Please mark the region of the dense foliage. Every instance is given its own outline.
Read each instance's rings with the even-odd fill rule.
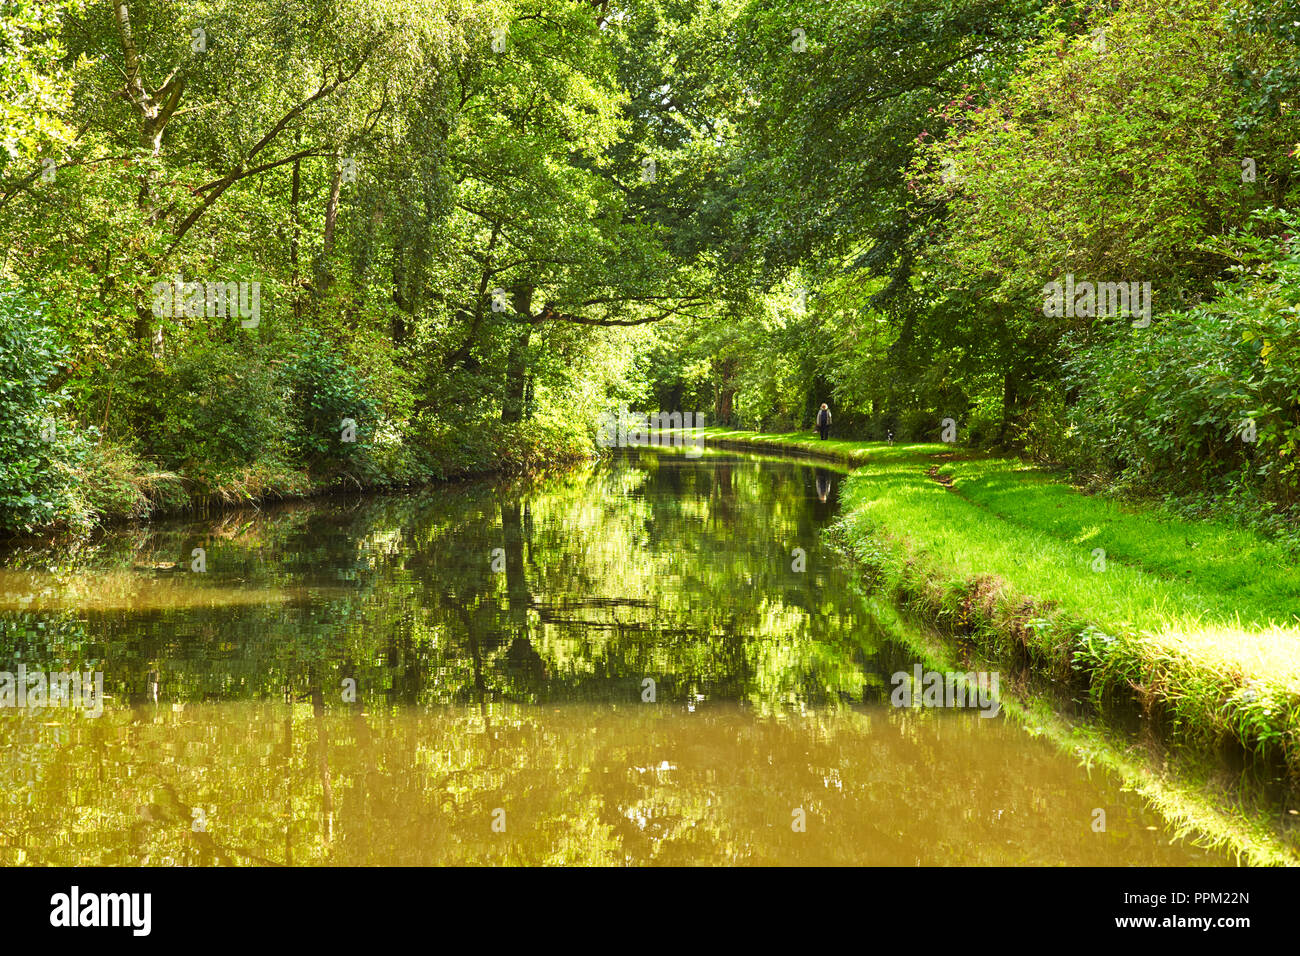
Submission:
[[[0,294],[0,508],[12,526],[27,527],[51,523],[66,516],[69,484],[68,461],[75,453],[66,430],[56,419],[60,397],[50,389],[57,379],[60,356],[54,344],[52,330],[41,324],[37,308],[13,292]]]
[[[334,481],[375,484],[534,462],[545,455],[589,451],[595,420],[611,397],[637,397],[627,375],[640,324],[721,308],[709,290],[709,251],[677,248],[662,220],[646,213],[644,159],[653,155],[648,125],[635,119],[627,75],[654,73],[631,18],[588,3],[455,0],[292,0],[288,3],[114,2],[4,5],[0,85],[5,94],[0,162],[0,285],[24,293],[37,309],[14,328],[13,388],[56,381],[70,398],[60,420],[151,497],[159,475],[174,475],[190,493],[241,497],[292,491]],[[75,517],[55,507],[48,449],[39,445],[11,462],[0,526],[13,529]],[[36,357],[61,348],[57,369],[24,366],[19,350]],[[33,421],[36,396],[11,414]]]
[[[9,314],[11,368],[14,421],[52,414],[69,450],[29,445],[20,426],[1,492],[0,525],[12,529],[142,508],[163,494],[267,495],[337,482],[380,484],[526,464],[589,451],[601,413],[621,403],[704,413],[718,423],[769,428],[808,427],[820,402],[831,402],[839,434],[935,440],[951,418],[959,441],[1014,449],[1161,492],[1291,506],[1300,492],[1294,458],[1300,411],[1291,296],[1300,5],[1289,0],[295,0],[273,4],[202,0],[4,1],[0,40],[0,282],[23,311]],[[1148,288],[1146,301],[1046,307],[1051,282]],[[85,493],[87,469],[113,477]],[[66,478],[76,503],[57,503]]]

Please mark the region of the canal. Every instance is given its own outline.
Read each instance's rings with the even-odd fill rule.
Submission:
[[[53,703],[0,706],[0,865],[598,864],[1219,865],[1232,860],[1175,839],[1161,818],[1105,770],[1086,770],[1050,743],[974,706],[892,707],[893,675],[915,672],[915,645],[820,536],[836,515],[840,472],[819,465],[710,450],[703,458],[645,449],[537,479],[456,484],[412,493],[315,502],[117,529],[89,540],[11,550],[0,569],[0,669],[12,674],[102,673],[102,710]]]

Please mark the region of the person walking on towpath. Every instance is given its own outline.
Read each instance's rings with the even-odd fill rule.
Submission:
[[[822,440],[827,439],[831,420],[831,414],[826,403],[822,403],[816,417],[817,429]]]

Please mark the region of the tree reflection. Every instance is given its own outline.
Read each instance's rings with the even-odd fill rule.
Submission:
[[[336,863],[915,862],[1008,862],[1008,833],[1025,859],[1123,850],[1129,863],[1187,856],[1137,831],[1084,845],[1031,811],[1043,794],[1082,813],[1103,797],[1080,785],[1074,765],[993,728],[997,721],[942,721],[880,709],[887,675],[913,658],[875,618],[819,536],[834,510],[834,474],[806,466],[711,454],[696,462],[644,452],[538,481],[468,484],[359,502],[326,502],[253,516],[161,525],[76,553],[50,555],[51,573],[30,553],[20,584],[39,591],[51,574],[88,588],[98,574],[133,600],[0,611],[0,657],[102,669],[113,704],[101,719],[0,713],[2,792],[20,797],[0,804],[0,863]],[[206,542],[208,571],[201,575],[156,568],[194,539]],[[804,840],[788,829],[796,805],[815,823]],[[489,829],[495,808],[507,811],[506,833]],[[357,681],[355,702],[340,693],[345,677]],[[641,700],[645,678],[655,681],[655,703]],[[806,551],[806,570],[792,568],[792,549]],[[491,570],[494,548],[504,552],[501,573]]]

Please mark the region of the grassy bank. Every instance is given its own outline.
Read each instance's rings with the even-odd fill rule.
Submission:
[[[1044,471],[1014,460],[965,457],[953,446],[823,442],[805,433],[768,435],[708,428],[705,440],[812,453],[859,466],[843,487],[841,540],[879,587],[947,633],[965,636],[985,653],[1016,661],[1091,698],[1101,711],[1137,706],[1148,724],[1175,742],[1207,752],[1228,745],[1283,769],[1292,788],[1300,787],[1300,569],[1282,546],[1227,523],[1181,520],[1155,506],[1130,504],[1081,493]]]
[[[1001,697],[1002,714],[1032,736],[1047,739],[1060,750],[1077,758],[1090,774],[1097,767],[1120,779],[1124,790],[1138,794],[1168,822],[1174,837],[1200,846],[1233,854],[1239,864],[1254,866],[1300,866],[1300,834],[1278,826],[1275,812],[1257,805],[1250,791],[1235,792],[1226,800],[1217,799],[1225,789],[1203,763],[1175,768],[1161,767],[1140,751],[1134,752],[1122,732],[1103,721],[1063,715],[1050,695],[1029,692]],[[876,611],[889,630],[905,643],[927,670],[960,673],[998,666],[972,649],[903,618],[891,607],[878,602]]]

